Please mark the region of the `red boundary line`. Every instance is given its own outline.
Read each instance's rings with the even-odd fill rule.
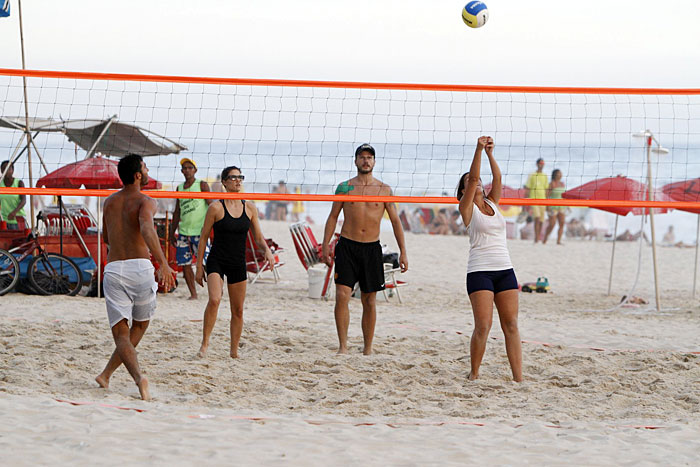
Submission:
[[[48,78],[107,80],[204,84],[264,86],[314,87],[333,88],[380,89],[399,90],[440,91],[475,92],[543,93],[582,94],[605,94],[664,95],[700,95],[700,88],[675,89],[667,88],[619,88],[595,87],[515,86],[436,84],[406,83],[390,83],[339,81],[267,79],[200,77],[165,75],[156,75],[84,72],[43,70],[26,70],[6,68],[0,68],[0,75]]]

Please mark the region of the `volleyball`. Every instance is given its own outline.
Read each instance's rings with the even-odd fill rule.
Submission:
[[[488,9],[485,3],[480,1],[471,1],[466,4],[462,11],[462,19],[466,25],[472,28],[478,28],[483,26],[487,22],[489,14]]]

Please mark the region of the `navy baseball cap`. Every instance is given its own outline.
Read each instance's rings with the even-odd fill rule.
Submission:
[[[355,157],[356,157],[361,153],[366,151],[372,154],[372,156],[376,157],[376,153],[374,148],[369,144],[365,143],[359,146],[358,146],[355,152]]]

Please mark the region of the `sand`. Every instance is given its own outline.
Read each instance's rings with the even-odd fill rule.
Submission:
[[[497,317],[494,322],[479,382],[468,382],[468,343],[473,323],[465,286],[467,238],[407,234],[410,271],[402,277],[410,283],[402,290],[403,304],[379,296],[374,356],[361,356],[360,300],[351,301],[350,355],[338,357],[332,302],[307,298],[307,276],[293,249],[287,223],[263,222],[263,231],[286,249],[279,285],[266,279],[248,287],[240,360],[228,358],[228,301],[222,304],[207,359],[197,359],[206,291],[198,301],[187,301],[184,283],[172,294],[159,296],[158,313],[139,348],[139,359],[151,383],[152,403],[138,400],[138,391],[123,367],[115,373],[109,390],[100,389],[93,381],[114,348],[102,300],[82,297],[41,297],[12,294],[0,298],[0,448],[7,464],[48,463],[124,463],[190,464],[199,460],[214,464],[290,463],[308,465],[499,463],[595,464],[698,463],[700,448],[700,301],[690,299],[694,250],[659,248],[662,312],[646,306],[609,310],[632,285],[637,261],[637,243],[617,244],[613,296],[606,296],[611,242],[569,241],[563,246],[511,241],[509,245],[517,276],[522,283],[547,275],[553,294],[521,294],[520,330],[524,343],[524,384],[512,383]],[[644,247],[637,296],[654,301],[650,248]],[[381,234],[384,242],[395,246],[391,232]],[[89,403],[75,406],[58,400]],[[313,226],[319,239],[323,226]]]

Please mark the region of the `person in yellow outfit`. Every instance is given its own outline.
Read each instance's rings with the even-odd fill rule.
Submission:
[[[541,158],[536,161],[537,167],[537,171],[529,175],[527,182],[524,187],[526,190],[525,197],[532,199],[545,199],[549,185],[549,181],[547,176],[543,171],[546,162]],[[530,206],[530,213],[534,219],[535,243],[537,243],[541,236],[542,228],[545,219],[546,209],[544,206]]]
[[[0,214],[7,227],[7,230],[19,230],[18,218],[24,218],[25,214],[24,207],[26,203],[26,196],[22,194],[18,195],[14,194],[4,194],[0,196]],[[10,161],[6,160],[0,164],[0,173],[6,173],[0,182],[0,187],[24,187],[24,183],[20,180],[13,177],[14,173],[14,164],[10,164]]]

